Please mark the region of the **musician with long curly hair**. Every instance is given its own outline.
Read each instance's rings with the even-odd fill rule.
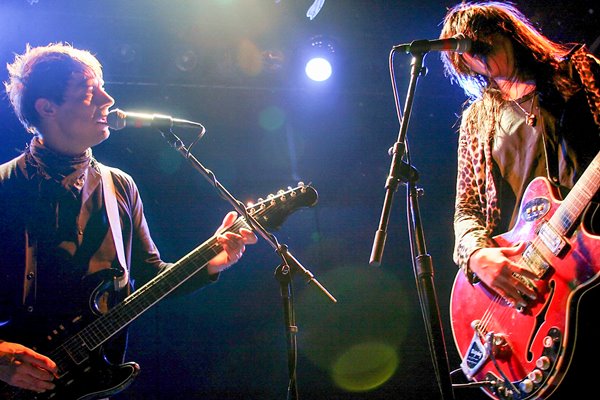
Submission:
[[[547,224],[539,222],[547,218],[544,200],[528,200],[528,186],[538,177],[546,178],[550,188],[563,196],[570,192],[588,167],[598,173],[598,163],[593,162],[600,149],[600,61],[581,44],[565,45],[547,38],[513,4],[500,2],[462,3],[450,9],[444,19],[440,39],[462,35],[474,43],[468,53],[446,52],[441,54],[447,76],[463,88],[468,99],[460,120],[456,195],[454,221],[455,237],[454,260],[462,270],[469,285],[484,287],[486,292],[498,295],[498,308],[508,307],[516,313],[504,312],[518,319],[546,306],[544,313],[540,311],[536,328],[544,329],[544,319],[553,305],[550,294],[539,281],[549,282],[558,267],[551,264],[552,250],[557,254],[556,261],[574,256],[568,252],[575,246],[564,237],[573,237],[573,230],[579,231],[577,223],[562,236]],[[585,330],[590,317],[584,317],[587,305],[595,302],[591,291],[584,296],[580,309],[579,333]],[[588,212],[583,214],[586,233],[600,232],[598,221],[590,218],[594,199],[590,199]],[[529,222],[538,224],[542,232],[531,232],[533,239],[522,234]],[[494,237],[510,231],[512,237],[532,240],[498,241]],[[578,278],[568,283],[573,287],[593,281],[575,274]],[[525,394],[530,392],[516,385],[504,388],[509,392]],[[493,329],[480,329],[480,320],[474,322],[482,338]],[[581,271],[595,262],[583,256]],[[568,244],[562,248],[547,249],[555,242]],[[597,190],[597,184],[591,186],[589,197],[593,197]],[[570,324],[577,315],[566,310]],[[455,292],[453,301],[460,302],[459,294]],[[568,364],[567,359],[558,358],[557,362]],[[591,249],[599,248],[600,243],[595,242]],[[497,316],[489,311],[490,321]],[[575,300],[571,307],[578,308]],[[468,372],[476,373],[475,367]]]

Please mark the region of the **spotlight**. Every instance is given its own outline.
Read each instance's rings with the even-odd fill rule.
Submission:
[[[307,51],[305,70],[306,75],[312,80],[317,81],[324,81],[330,78],[333,73],[336,52],[333,40],[322,35],[319,35],[311,38],[309,49]]]
[[[332,73],[332,67],[329,61],[323,58],[317,57],[312,59],[308,61],[305,67],[305,73],[311,80],[320,82],[329,79]]]

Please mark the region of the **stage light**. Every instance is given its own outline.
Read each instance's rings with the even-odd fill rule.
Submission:
[[[321,82],[329,79],[332,75],[334,71],[334,65],[336,53],[335,47],[332,39],[321,35],[311,38],[310,45],[306,52],[306,56],[305,73],[311,80]]]
[[[318,57],[312,59],[307,62],[305,69],[306,74],[311,80],[319,82],[329,79],[332,73],[332,67],[329,61],[323,58]]]

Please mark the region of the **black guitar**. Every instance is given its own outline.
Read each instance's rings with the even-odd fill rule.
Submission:
[[[131,294],[123,301],[104,314],[97,313],[96,300],[100,293],[113,283],[114,274],[107,275],[106,271],[99,272],[99,277],[90,297],[90,309],[68,321],[57,326],[54,331],[40,337],[40,341],[29,345],[37,351],[48,356],[58,364],[58,376],[54,381],[55,389],[40,394],[4,384],[0,388],[0,400],[41,400],[45,399],[68,400],[88,400],[101,398],[118,393],[128,387],[139,372],[139,366],[134,362],[115,365],[107,362],[103,354],[102,345],[122,330],[135,319],[169,294],[204,267],[209,260],[223,250],[218,243],[215,235],[186,255],[169,268]],[[310,186],[301,184],[295,188],[279,192],[257,203],[247,210],[263,227],[276,230],[291,213],[300,208],[315,206],[318,196],[316,190]],[[228,230],[234,232],[250,227],[244,217],[239,217]],[[88,322],[91,315],[92,323]]]

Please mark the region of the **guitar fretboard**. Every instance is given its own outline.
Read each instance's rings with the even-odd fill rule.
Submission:
[[[77,334],[71,337],[56,350],[54,356],[61,370],[61,360],[66,362],[73,361],[78,364],[84,361],[89,355],[89,351],[95,349],[124,328],[134,320],[202,269],[208,261],[222,251],[222,247],[218,242],[216,236],[214,236],[193,250],[169,268],[141,287],[105,314],[96,319]],[[226,230],[238,232],[240,228],[247,226],[243,218],[239,218]],[[66,353],[68,360],[64,356],[61,352]]]
[[[575,226],[583,212],[600,187],[600,153],[598,153],[571,190],[555,213],[551,218],[549,222],[556,229],[559,234],[564,234]]]

